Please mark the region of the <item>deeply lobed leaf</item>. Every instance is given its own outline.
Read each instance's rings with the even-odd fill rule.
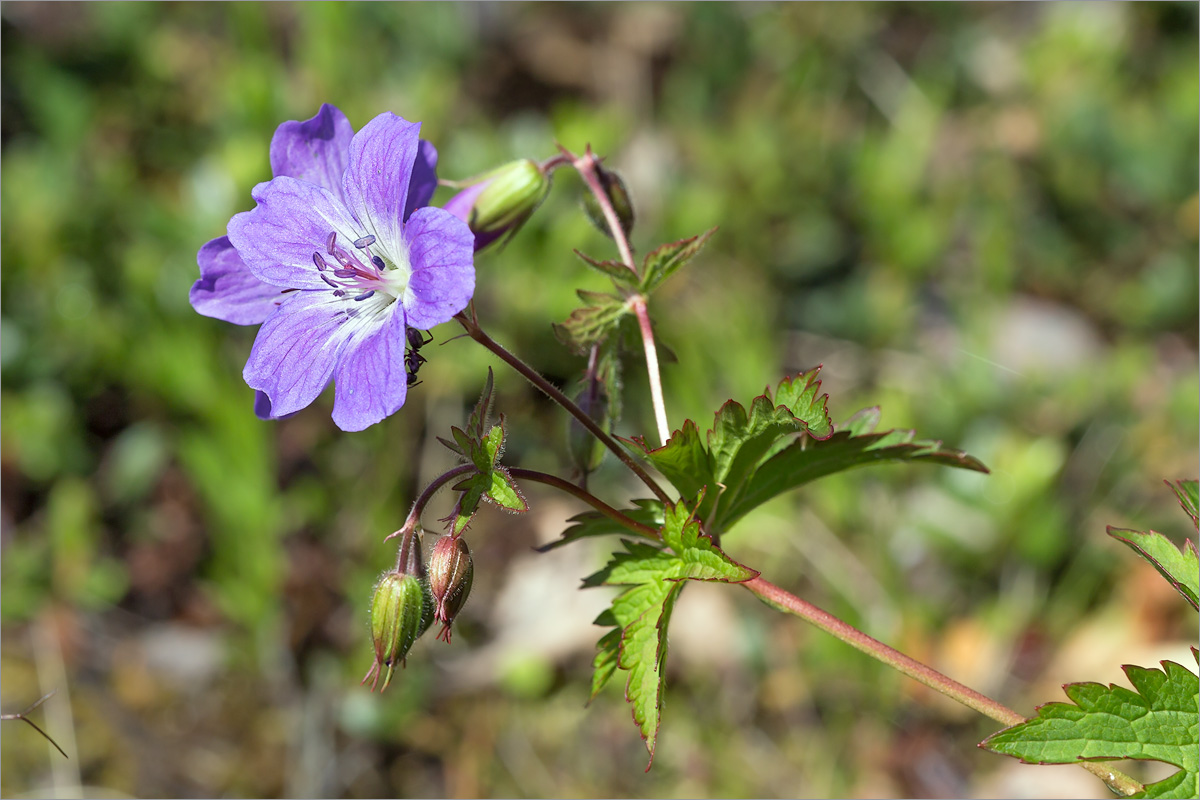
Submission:
[[[1164,670],[1127,666],[1123,668],[1136,691],[1113,685],[1094,683],[1069,684],[1064,689],[1073,704],[1053,702],[1039,707],[1037,717],[989,736],[980,746],[986,749],[1018,758],[1027,763],[1073,763],[1081,760],[1134,759],[1161,761],[1179,767],[1180,772],[1163,781],[1146,786],[1142,797],[1196,797],[1200,772],[1200,688],[1196,674],[1176,663],[1163,661]]]
[[[625,552],[616,553],[604,568],[584,581],[584,586],[609,585],[628,585],[628,589],[613,600],[612,606],[597,618],[596,624],[615,626],[600,640],[593,664],[592,697],[598,692],[618,669],[627,671],[626,698],[633,706],[632,713],[647,746],[652,764],[660,722],[665,674],[667,628],[674,603],[686,580],[746,581],[759,574],[729,559],[700,529],[692,507],[682,502],[666,506],[660,533],[665,547],[624,539]]]

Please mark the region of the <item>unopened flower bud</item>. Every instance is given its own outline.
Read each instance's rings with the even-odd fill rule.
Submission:
[[[460,537],[445,536],[438,540],[431,554],[428,566],[429,586],[435,605],[435,619],[444,624],[437,637],[450,642],[450,626],[467,599],[473,581],[473,563],[466,541]]]
[[[475,251],[480,250],[503,236],[514,234],[532,214],[548,194],[551,184],[550,176],[533,160],[522,159],[504,165],[468,181],[467,187],[448,201],[444,208],[466,222],[475,236]]]
[[[620,175],[614,171],[604,169],[597,163],[595,167],[596,175],[605,194],[614,211],[626,237],[630,236],[635,217],[631,200],[627,189]],[[588,191],[584,196],[583,205],[590,220],[600,231],[611,237],[612,232],[598,200],[592,192]]]
[[[420,553],[419,534],[414,532],[405,538],[397,569],[384,574],[375,588],[371,608],[371,629],[376,659],[361,683],[371,680],[371,692],[375,689],[380,676],[385,677],[381,693],[390,683],[396,664],[404,665],[406,656],[412,645],[432,625],[434,606],[425,577]]]
[[[586,428],[575,417],[569,417],[567,437],[569,454],[575,467],[584,476],[596,470],[607,453],[607,448]],[[609,400],[605,386],[596,376],[584,380],[579,390],[572,398],[582,411],[598,424],[605,431],[611,433],[612,425]]]

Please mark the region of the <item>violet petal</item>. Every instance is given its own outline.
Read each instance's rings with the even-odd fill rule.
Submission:
[[[348,167],[342,180],[348,208],[365,229],[362,233],[374,233],[378,238],[376,245],[393,264],[403,264],[406,256],[400,247],[407,193],[417,155],[420,124],[408,122],[395,114],[385,112],[375,118],[356,134],[351,144]]]
[[[196,256],[202,274],[190,290],[189,299],[197,313],[239,325],[250,325],[262,323],[283,298],[280,288],[260,281],[246,266],[227,237],[223,236],[205,243]]]
[[[336,231],[344,248],[363,234],[337,197],[327,190],[314,184],[283,176],[255,187],[251,195],[257,203],[256,209],[234,215],[228,226],[228,237],[251,272],[261,280],[284,288],[325,289],[326,285],[313,263],[313,253],[324,249],[329,232]]]
[[[428,141],[420,140],[411,180],[409,184],[406,205],[405,222],[416,208],[427,206],[432,198],[437,186],[436,168],[438,156],[437,150]]]
[[[309,120],[284,122],[277,128],[270,145],[270,162],[274,177],[289,176],[322,186],[344,200],[341,181],[347,165],[349,148],[354,132],[347,118],[337,107],[324,103],[317,114]]]
[[[383,310],[381,324],[363,328],[343,349],[335,376],[335,402],[332,414],[335,424],[344,431],[360,431],[396,412],[404,404],[407,390],[407,374],[405,364],[406,322],[402,307],[394,305]]]
[[[403,299],[408,325],[421,330],[426,330],[449,320],[466,306],[473,294],[476,274],[473,265],[474,237],[466,224],[443,209],[426,207],[414,212],[404,230],[412,273]]]
[[[340,313],[347,304],[327,291],[303,291],[290,295],[264,323],[259,331],[243,373],[244,379],[251,388],[265,392],[269,397],[272,418],[278,418],[299,410],[311,404],[329,384],[348,336],[343,330],[348,317]]]

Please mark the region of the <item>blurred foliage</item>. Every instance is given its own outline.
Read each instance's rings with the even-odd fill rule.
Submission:
[[[44,726],[72,753],[66,765],[33,733],[4,730],[3,795],[89,790],[141,795],[957,796],[1019,793],[1009,766],[973,747],[992,726],[728,587],[690,588],[676,611],[662,744],[652,773],[641,774],[640,742],[616,691],[585,708],[595,611],[545,601],[603,562],[595,549],[542,585],[528,547],[554,537],[575,508],[535,491],[529,517],[480,516],[472,531],[478,580],[452,649],[420,642],[387,696],[368,696],[355,682],[371,661],[365,615],[372,581],[395,555],[381,538],[397,527],[423,482],[451,463],[431,438],[462,422],[492,360],[464,339],[427,347],[421,386],[397,416],[361,434],[341,435],[329,419],[330,398],[277,425],[256,421],[241,373],[254,333],[195,315],[186,302],[198,248],[250,205],[249,188],[270,176],[266,148],[275,126],[336,103],[358,128],[385,109],[422,122],[447,179],[589,143],[625,178],[636,209],[638,250],[720,226],[701,258],[665,285],[657,332],[679,361],[663,365],[670,420],[707,422],[719,404],[821,362],[835,418],[879,403],[884,427],[911,427],[983,459],[992,476],[899,467],[833,477],[755,512],[727,542],[731,555],[875,635],[1028,713],[1058,660],[1194,639],[1194,625],[1169,609],[1103,535],[1104,524],[1183,533],[1159,479],[1197,475],[1198,10],[1195,4],[591,4],[118,4],[7,3],[0,9],[3,265],[0,299],[4,710],[20,708],[54,684]],[[562,172],[548,200],[508,248],[480,256],[476,305],[491,334],[565,386],[583,367],[550,330],[576,305],[572,289],[605,287],[570,251],[611,258],[611,245],[579,212],[580,181]],[[511,437],[505,462],[565,473],[566,419],[505,370],[496,385]],[[620,434],[650,432],[654,422],[634,357]],[[602,495],[635,489],[611,462],[591,479]],[[536,614],[525,628],[499,613],[511,602]],[[1084,773],[1069,793],[1103,789]]]

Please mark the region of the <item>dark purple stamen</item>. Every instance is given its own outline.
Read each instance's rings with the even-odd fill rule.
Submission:
[[[313,252],[313,260],[315,265],[318,270],[322,272],[326,270],[327,265],[323,258],[319,252]]]
[[[366,235],[354,241],[354,248],[363,249],[372,245],[376,241],[376,237],[373,235]]]
[[[341,289],[337,289],[332,293],[336,297],[344,297],[346,293]]]
[[[335,289],[339,289],[339,285],[323,273],[320,273],[320,276],[327,284]]]
[[[371,260],[374,265],[380,270],[385,270],[386,266],[384,262],[380,256],[372,256]]]
[[[346,268],[348,269],[334,269],[333,274],[339,278],[353,278],[358,274],[356,270]]]
[[[336,238],[336,232],[331,232],[328,237],[326,244],[327,251],[330,255],[334,255],[335,250]]]
[[[362,301],[368,299],[374,295],[374,290],[371,290],[364,293],[353,298],[356,301]]]

